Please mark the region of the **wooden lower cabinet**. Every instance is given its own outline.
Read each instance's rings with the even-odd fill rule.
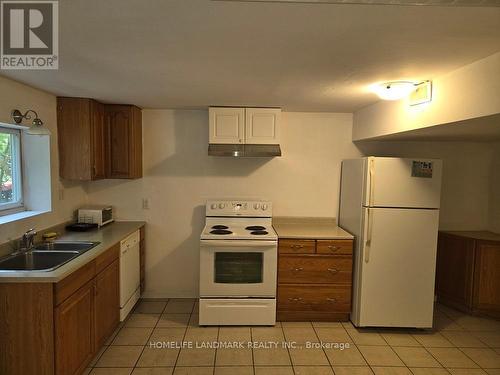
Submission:
[[[62,303],[56,307],[54,316],[55,326],[55,373],[61,375],[71,375],[81,373],[86,367],[92,358],[95,351],[94,332],[94,307],[95,303],[94,296],[95,284],[93,279],[73,294]]]
[[[119,293],[119,260],[117,259],[100,273],[95,277],[95,308],[94,312],[95,320],[95,343],[96,347],[101,347],[106,341],[108,337],[112,334],[119,323],[120,296]]]
[[[500,235],[489,232],[439,232],[436,277],[436,292],[439,302],[469,313],[489,316],[500,318]]]
[[[277,310],[277,319],[281,321],[299,321],[303,320],[322,321],[348,321],[351,307],[352,271],[352,240],[311,240],[279,239]]]
[[[17,375],[35,374],[40,375],[78,375],[84,372],[89,363],[119,324],[119,243],[107,250],[99,256],[56,283],[45,282],[35,283],[0,283],[0,374]]]

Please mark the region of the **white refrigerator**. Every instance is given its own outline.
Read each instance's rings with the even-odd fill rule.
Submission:
[[[354,325],[360,327],[403,327],[432,328],[433,320],[434,288],[442,169],[442,161],[432,159],[411,159],[380,157],[367,157],[360,159],[344,160],[342,164],[341,191],[339,217],[339,226],[355,235],[354,269],[353,276],[353,298],[351,319]]]

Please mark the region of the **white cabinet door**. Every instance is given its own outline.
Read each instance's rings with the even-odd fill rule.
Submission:
[[[279,140],[281,113],[281,109],[263,108],[246,108],[245,137],[245,143],[250,144],[280,144]]]
[[[229,108],[209,107],[209,143],[214,144],[235,144],[244,143],[245,131],[244,120],[245,122],[245,108]]]

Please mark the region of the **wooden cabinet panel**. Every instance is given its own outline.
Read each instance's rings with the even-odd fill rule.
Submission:
[[[278,310],[287,311],[324,311],[344,313],[350,312],[351,304],[351,285],[328,285],[311,287],[307,285],[289,285],[281,285],[278,291],[277,301],[278,305]]]
[[[280,144],[280,133],[281,109],[271,108],[245,108],[245,143],[250,144]]]
[[[315,256],[301,255],[284,255],[280,256],[278,278],[278,283],[310,283],[314,284],[329,283],[339,283],[350,284],[352,281],[352,257]]]
[[[95,337],[96,349],[104,344],[107,338],[112,334],[119,323],[120,298],[119,293],[119,260],[117,259],[105,269],[96,276],[95,285]]]
[[[54,317],[55,325],[55,366],[57,375],[71,375],[78,374],[85,368],[92,358],[94,353],[94,279],[71,296],[55,309]]]
[[[95,273],[98,274],[111,264],[114,260],[119,259],[120,253],[120,243],[118,243],[113,246],[107,250],[95,259],[95,269],[96,269]]]
[[[55,305],[58,305],[68,298],[80,288],[94,278],[96,273],[95,270],[95,261],[91,261],[66,277],[54,285],[54,294],[55,296],[54,301]]]
[[[74,180],[93,180],[107,178],[142,178],[142,119],[141,110],[137,107],[129,105],[106,105],[87,98],[78,98],[58,97],[57,111],[58,121],[58,141],[60,160],[60,176],[65,179]]]
[[[209,107],[209,143],[216,144],[236,144],[245,142],[245,108],[240,108]]]
[[[474,257],[474,241],[471,239],[467,239],[456,236],[439,233],[436,272],[436,289],[441,301],[447,301],[452,304],[457,304],[471,307],[472,295],[472,285]]]
[[[279,239],[278,248],[280,254],[314,254],[316,247],[316,240],[285,239]]]
[[[0,374],[19,375],[33,374],[42,375],[54,375],[54,368],[53,301],[53,288],[51,283],[0,283]]]
[[[106,178],[106,133],[104,109],[104,105],[95,101],[91,101],[91,134],[92,140],[91,145],[92,153],[91,151],[92,169],[92,179],[94,180]]]
[[[489,312],[494,316],[500,317],[500,243],[497,244],[485,242],[481,242],[477,244],[476,250],[475,267],[474,274],[473,309],[478,311]]]
[[[317,240],[317,253],[320,254],[343,255],[351,255],[353,248],[353,240]]]
[[[439,302],[473,314],[486,315],[500,318],[500,258],[500,235],[489,232],[479,231],[470,231],[466,232],[439,232],[436,277],[436,291]]]
[[[92,180],[92,147],[91,124],[91,100],[83,98],[73,98],[59,97],[57,100],[57,123],[59,158],[59,170],[61,178],[72,180]]]
[[[124,105],[105,105],[108,132],[107,163],[107,178],[130,179],[142,177],[142,119],[140,109],[134,106]]]

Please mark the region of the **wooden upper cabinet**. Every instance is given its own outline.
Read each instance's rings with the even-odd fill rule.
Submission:
[[[108,129],[107,166],[107,178],[130,179],[142,177],[142,120],[141,111],[138,107],[129,105],[105,105],[106,119]]]
[[[281,115],[281,109],[269,108],[246,108],[245,111],[246,116],[245,123],[245,143],[250,144],[279,144],[280,142],[279,138]]]
[[[92,162],[92,178],[93,180],[106,178],[106,133],[104,105],[92,100],[91,103],[91,128],[92,142],[91,140],[92,150],[91,154]]]
[[[209,143],[216,144],[235,144],[244,143],[245,133],[245,108],[233,108],[211,107],[209,109]]]
[[[104,113],[102,105],[90,99],[84,98],[77,98],[59,97],[57,100],[57,119],[60,171],[61,178],[72,180],[92,180],[104,178],[104,133]]]
[[[277,108],[244,108],[222,107],[209,107],[209,143],[214,144],[279,144],[281,113],[281,109]]]
[[[94,100],[86,98],[79,98],[59,97],[57,101],[59,158],[60,162],[60,177],[69,180],[95,180],[107,178],[142,178],[142,117],[140,108],[129,105],[105,105]]]

